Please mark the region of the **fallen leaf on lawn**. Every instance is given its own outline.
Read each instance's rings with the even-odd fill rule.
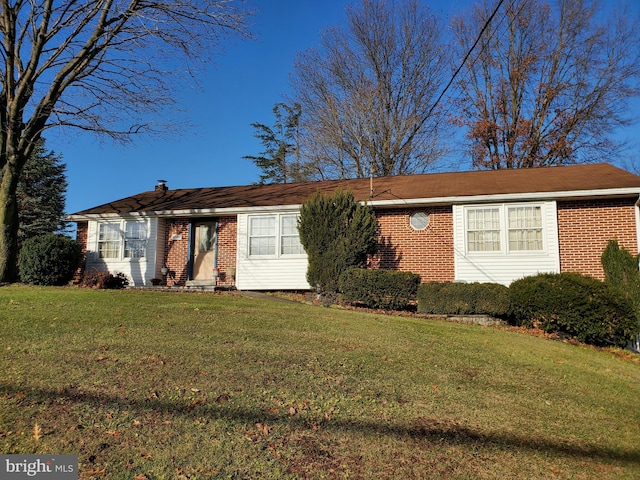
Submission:
[[[111,430],[106,432],[108,436],[109,435],[115,437],[117,437],[121,435],[121,432],[115,430]]]
[[[265,436],[268,436],[269,432],[270,429],[268,425],[260,423],[257,423],[255,426],[259,431],[261,433]]]
[[[36,422],[33,428],[33,437],[35,441],[39,441],[42,436],[42,429],[40,425]]]
[[[134,480],[149,480],[147,476],[143,474],[139,474],[134,477]]]

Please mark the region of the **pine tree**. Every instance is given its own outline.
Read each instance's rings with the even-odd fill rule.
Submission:
[[[64,219],[66,193],[68,184],[66,178],[66,164],[62,163],[62,156],[46,150],[44,140],[40,140],[38,145],[26,163],[21,175],[17,189],[19,225],[18,237],[20,246],[28,239],[36,236],[62,232],[68,227],[67,223]]]

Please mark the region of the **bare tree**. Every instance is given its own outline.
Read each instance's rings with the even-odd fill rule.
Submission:
[[[520,168],[586,162],[609,157],[622,146],[613,139],[616,129],[630,124],[628,100],[639,95],[640,51],[639,23],[624,12],[616,11],[610,17],[603,19],[603,8],[593,0],[557,0],[552,6],[540,0],[512,0],[505,2],[482,37],[461,75],[460,85],[462,89],[460,121],[467,126],[473,163],[476,168]],[[485,3],[455,21],[455,30],[462,53],[469,50],[494,9]]]
[[[173,93],[179,89],[176,79],[184,74],[190,79],[193,68],[215,51],[227,35],[246,35],[245,22],[248,12],[231,0],[0,0],[1,62],[2,88],[0,95],[0,169],[3,177],[0,186],[0,282],[13,279],[15,272],[16,237],[18,224],[16,188],[23,166],[38,145],[43,131],[54,126],[70,126],[124,140],[134,134],[153,131],[154,127],[148,120],[170,110],[174,106]]]
[[[440,31],[437,19],[416,0],[408,0],[388,3],[380,0],[363,0],[361,4],[347,10],[347,23],[345,28],[334,27],[323,33],[319,47],[304,52],[296,59],[292,81],[294,100],[302,106],[300,145],[306,158],[319,178],[345,178],[402,174],[421,172],[428,168],[440,153],[438,139],[442,119],[441,110],[432,108],[448,74],[447,50],[440,41]]]

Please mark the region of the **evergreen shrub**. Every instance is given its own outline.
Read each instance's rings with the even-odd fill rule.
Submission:
[[[351,268],[340,274],[338,287],[342,295],[342,300],[351,303],[359,303],[371,308],[376,308],[388,310],[400,310],[408,307],[411,301],[415,299],[420,281],[420,275],[409,272],[375,269]]]
[[[79,266],[82,259],[81,247],[75,240],[62,235],[49,234],[32,237],[24,241],[19,254],[19,272],[21,280],[26,283],[37,285],[58,286],[68,284]]]
[[[512,322],[517,325],[539,328],[547,332],[560,332],[576,338],[582,342],[598,345],[614,345],[623,347],[640,331],[640,326],[633,303],[630,298],[619,289],[597,279],[576,273],[562,273],[558,274],[541,274],[520,279],[513,282],[509,288]]]
[[[508,316],[509,310],[509,289],[505,285],[494,283],[427,282],[419,286],[417,296],[419,313],[447,315],[488,315],[498,318],[504,318]]]
[[[371,207],[356,202],[352,193],[338,190],[331,197],[317,193],[302,205],[298,225],[300,240],[308,256],[307,282],[314,287],[319,287],[322,292],[337,292],[339,277],[348,268],[365,266],[369,255],[375,252],[377,240],[377,220]]]

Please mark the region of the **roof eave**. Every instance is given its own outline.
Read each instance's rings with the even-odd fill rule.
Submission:
[[[373,207],[387,207],[451,205],[506,202],[531,201],[573,199],[577,200],[584,199],[603,198],[636,197],[640,196],[640,187],[569,191],[539,192],[483,195],[475,195],[423,198],[405,199],[367,200],[365,202]],[[112,220],[118,218],[139,218],[158,217],[162,218],[185,217],[230,216],[249,213],[262,213],[279,212],[285,210],[300,210],[301,204],[284,204],[269,206],[252,206],[217,208],[169,210],[160,210],[141,212],[86,214],[73,214],[67,216],[67,220],[75,222],[94,220]]]

